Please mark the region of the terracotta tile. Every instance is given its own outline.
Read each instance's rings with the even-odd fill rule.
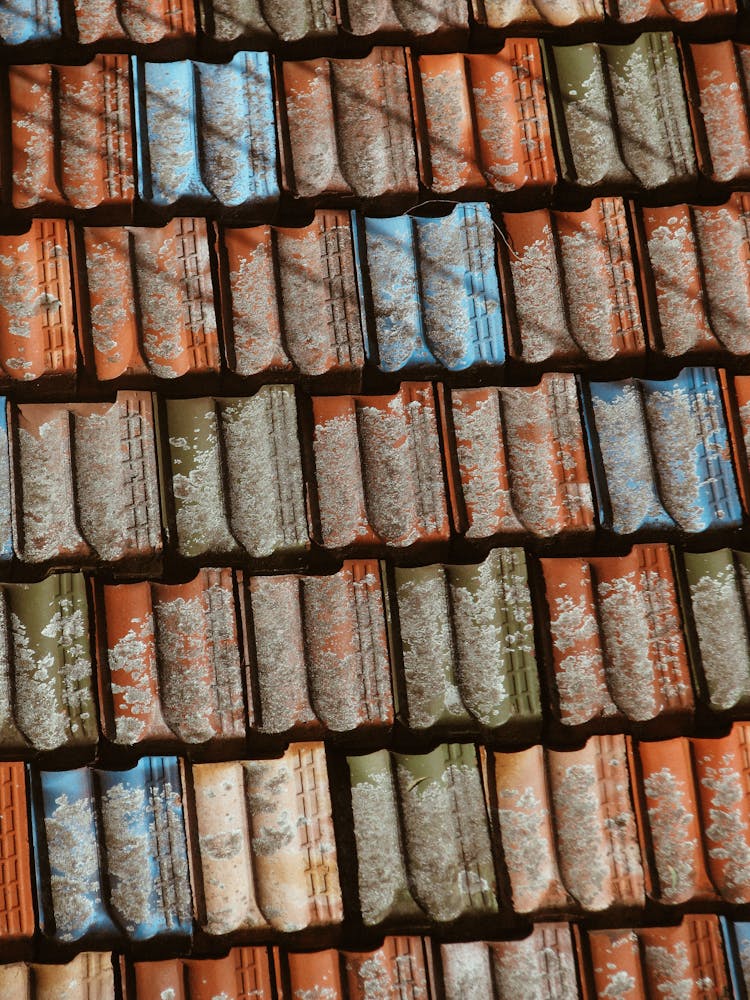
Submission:
[[[394,646],[398,650],[402,689],[400,718],[412,729],[421,730],[433,727],[510,730],[541,721],[541,704],[535,651],[532,607],[523,549],[493,549],[483,562],[472,565],[439,564],[416,568],[394,568],[394,598],[398,613],[393,629]]]
[[[12,3],[8,3],[0,13],[0,40],[7,45],[39,44],[56,41],[62,35],[61,4],[59,0],[16,0]]]
[[[505,262],[508,296],[509,347],[511,355],[527,363],[556,362],[580,364],[638,357],[644,353],[644,338],[625,207],[621,198],[595,198],[590,208],[580,212],[561,212],[544,209],[523,213],[503,213],[502,222],[505,238],[497,241],[498,252]]]
[[[252,929],[270,929],[285,933],[339,924],[343,917],[330,796],[324,749],[320,743],[293,743],[280,759],[194,765],[192,769],[194,804],[198,830],[200,921],[208,935],[224,935]]]
[[[569,25],[603,21],[603,7],[602,0],[564,0],[563,4],[547,0],[537,3],[532,0],[471,0],[474,22],[495,29],[521,26],[546,27],[565,27]]]
[[[97,590],[97,619],[105,735],[118,745],[131,746],[151,740],[197,744],[245,739],[246,712],[243,693],[243,676],[234,593],[234,573],[228,569],[202,569],[189,583],[170,585],[146,582],[120,585],[100,585]]]
[[[137,942],[158,938],[186,946],[192,929],[192,909],[187,853],[182,814],[180,773],[177,758],[146,757],[127,771],[109,771],[87,768],[71,771],[32,771],[35,808],[32,826],[37,864],[37,890],[40,926],[44,934],[56,943],[105,942],[121,937]]]
[[[310,226],[291,228],[265,226],[243,229],[223,228],[219,240],[219,268],[225,315],[225,335],[229,369],[243,376],[279,371],[294,371],[306,376],[361,370],[364,364],[364,351],[349,213],[323,210],[316,212]]]
[[[515,909],[519,914],[570,909],[572,900],[583,912],[597,912],[614,908],[644,905],[644,874],[630,790],[630,749],[626,736],[593,736],[580,751],[547,751],[537,746],[517,753],[494,753],[492,778],[497,805],[497,821]]]
[[[66,964],[17,963],[10,965],[0,965],[0,994],[4,1000],[75,1000],[117,1000],[112,955],[108,953],[94,952],[83,952]]]
[[[171,379],[187,374],[201,374],[220,371],[220,359],[210,266],[207,228],[204,219],[176,219],[161,229],[125,227],[84,229],[86,302],[81,304],[87,359],[97,379],[104,381],[130,375]]]
[[[555,183],[556,173],[543,79],[541,52],[535,39],[508,39],[498,54],[475,54],[422,55],[416,60],[420,86],[415,92],[415,119],[418,123],[422,160],[420,171],[422,182],[433,192],[443,194],[459,191],[483,191],[511,192],[526,188],[545,191]]]
[[[20,763],[0,763],[0,943],[8,944],[22,940],[30,940],[34,934],[35,925],[27,809],[27,801],[24,765]]]
[[[239,52],[226,65],[184,61],[166,63],[138,62],[135,74],[135,97],[139,118],[139,196],[157,209],[171,209],[183,204],[258,209],[278,199],[276,171],[276,139],[269,54],[260,52]]]
[[[692,617],[698,640],[697,656],[709,707],[717,711],[746,708],[750,701],[750,645],[747,617],[750,612],[750,553],[722,549],[711,553],[682,553],[687,583],[687,613]]]
[[[248,595],[252,616],[252,665],[257,693],[256,723],[261,732],[343,732],[391,725],[394,716],[388,645],[380,573],[376,560],[345,561],[340,572],[327,576],[252,576],[248,582]]]
[[[368,343],[368,357],[384,372],[436,367],[458,372],[474,366],[502,364],[505,358],[500,296],[495,260],[493,223],[488,204],[472,203],[455,206],[447,216],[435,218],[411,215],[388,218],[365,217],[356,227],[361,232],[359,266],[374,338]]]
[[[547,374],[536,387],[454,389],[446,399],[446,409],[452,429],[448,445],[449,469],[453,469],[459,502],[456,514],[457,525],[468,538],[487,538],[497,535],[522,537],[527,533],[541,537],[594,530],[594,518],[575,380],[573,375]]]
[[[750,338],[747,329],[750,319],[750,283],[742,278],[750,265],[750,239],[746,230],[750,220],[750,196],[734,192],[726,203],[718,206],[679,205],[665,208],[643,208],[638,212],[644,235],[644,255],[647,259],[655,305],[652,318],[654,347],[669,357],[676,357],[688,353],[720,352],[733,357],[750,354]]]
[[[428,1000],[434,995],[429,987],[428,968],[425,952],[425,942],[420,937],[404,936],[386,936],[381,947],[371,952],[341,952],[341,959],[348,1000],[370,1000],[380,989],[385,1000]]]
[[[251,398],[213,398],[170,400],[166,402],[171,468],[171,486],[176,525],[177,548],[184,557],[206,557],[247,553],[254,557],[298,553],[308,545],[307,523],[301,461],[297,432],[297,411],[294,388],[290,386],[264,386]]]
[[[151,562],[161,551],[161,526],[151,397],[145,393],[119,392],[114,403],[46,404],[12,404],[9,408],[12,429],[15,472],[16,507],[14,533],[14,546],[23,561],[36,564],[117,563],[125,561]]]
[[[687,61],[693,74],[687,74],[696,89],[695,98],[696,134],[702,172],[716,183],[747,182],[750,178],[750,124],[747,107],[743,95],[750,80],[750,46],[726,41],[686,46]]]
[[[417,38],[469,29],[469,12],[466,0],[432,0],[427,6],[415,0],[408,0],[404,3],[397,0],[378,0],[374,4],[363,0],[342,0],[337,16],[345,31],[357,36],[369,35],[379,33],[406,33]]]
[[[35,584],[5,584],[0,587],[0,674],[4,682],[0,686],[0,747],[3,751],[22,750],[50,751],[83,746],[95,746],[98,739],[97,713],[94,689],[86,587],[83,575],[65,573],[50,576]]]
[[[274,978],[267,947],[239,947],[231,949],[223,958],[197,958],[134,962],[130,968],[125,984],[131,988],[126,991],[127,1000],[215,1000],[220,997],[233,998],[237,1000],[270,1000],[277,995],[273,988]]]
[[[74,384],[77,366],[77,344],[73,305],[68,228],[63,220],[33,220],[27,233],[16,236],[9,235],[0,237],[0,365],[3,381],[10,385],[42,378],[49,379],[57,377],[66,388]]]
[[[320,543],[329,548],[381,544],[399,548],[419,543],[446,540],[450,535],[434,391],[428,383],[403,383],[397,394],[389,396],[361,396],[313,397],[314,447]]]
[[[150,44],[168,41],[176,41],[195,34],[196,28],[193,4],[187,0],[98,0],[73,0],[78,40],[81,44],[100,44],[127,40],[140,44]]]
[[[345,996],[343,992],[339,967],[339,954],[335,949],[310,953],[289,953],[286,957],[286,962],[289,972],[291,995],[297,997],[329,997],[333,1000],[344,1000]]]
[[[128,59],[121,55],[99,55],[89,64],[82,66],[14,66],[9,69],[13,185],[12,202],[15,209],[54,208],[88,209],[128,205],[134,199]]]
[[[729,442],[716,371],[709,368],[685,368],[671,381],[629,379],[617,382],[589,382],[583,389],[588,405],[584,412],[591,445],[601,524],[619,534],[629,534],[642,529],[677,530],[690,534],[704,531],[739,527],[742,517],[740,499],[729,453]]]
[[[364,925],[373,926],[388,922],[446,923],[465,917],[489,916],[497,910],[493,861],[481,781],[473,745],[445,744],[425,755],[390,754],[386,749],[364,756],[348,758],[358,873],[359,904]]]
[[[645,722],[658,716],[691,713],[694,705],[691,678],[669,549],[665,544],[635,545],[629,555],[590,558],[546,558],[541,560],[546,589],[557,712],[565,725],[581,725],[597,718],[616,716],[635,722]]]
[[[551,999],[557,997],[574,1000],[580,997],[576,973],[576,957],[569,924],[564,923],[542,923],[534,925],[531,933],[519,940],[441,944],[440,950],[445,1000],[503,1000],[528,996]]]
[[[606,11],[609,17],[623,24],[640,24],[644,22],[669,20],[676,22],[675,27],[714,18],[724,18],[736,15],[738,9],[735,0],[691,0],[687,3],[682,0],[605,0]]]
[[[597,996],[617,996],[625,1000],[645,1000],[649,997],[678,995],[686,1000],[718,1000],[729,995],[718,918],[712,915],[686,915],[679,926],[593,931],[588,932],[594,984]]]
[[[554,78],[552,84],[553,101],[559,109],[558,151],[564,178],[582,187],[621,186],[649,189],[693,180],[696,172],[692,138],[676,48],[669,33],[645,33],[630,45],[600,45],[596,43],[568,46],[550,46]]]
[[[312,198],[325,194],[335,195],[352,194],[362,198],[371,198],[386,194],[409,194],[417,192],[418,185],[405,57],[402,49],[394,47],[375,47],[367,58],[355,60],[321,58],[304,62],[284,62],[281,72],[288,135],[284,184],[295,197]]]
[[[283,0],[273,3],[268,0],[250,4],[243,0],[200,0],[201,18],[203,28],[207,35],[219,42],[233,42],[245,38],[276,38],[283,42],[306,41],[327,39],[336,34],[336,16],[334,0],[314,0],[310,3],[304,3],[299,0]]]

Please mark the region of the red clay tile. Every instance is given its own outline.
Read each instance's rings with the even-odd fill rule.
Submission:
[[[691,678],[668,545],[651,544],[634,546],[629,556],[616,557],[541,559],[549,617],[552,658],[557,699],[556,709],[565,725],[579,725],[601,717],[618,716],[641,723],[659,716],[692,712],[693,704]]]
[[[325,752],[321,743],[293,743],[281,759],[193,765],[194,807],[198,831],[200,922],[209,935],[224,935],[253,928],[289,932],[340,923],[343,917]]]
[[[717,206],[680,205],[665,207],[645,207],[636,211],[643,230],[642,250],[653,288],[653,307],[651,311],[651,339],[655,349],[673,358],[687,353],[724,352],[732,356],[750,355],[750,281],[746,276],[750,267],[750,196],[736,191],[724,204]]]
[[[454,514],[457,528],[469,538],[486,538],[499,534],[517,538],[527,532],[542,537],[572,532],[590,532],[595,524],[574,375],[547,374],[536,387],[459,389],[450,391],[445,401],[445,416],[453,432],[448,437],[448,467],[459,502]]]
[[[686,46],[689,67],[694,76],[695,86],[693,110],[700,170],[713,181],[721,183],[750,181],[750,123],[745,95],[750,77],[750,46],[728,41],[708,43],[696,43]],[[688,80],[694,79],[689,71]]]
[[[341,953],[342,976],[345,983],[347,1000],[377,1000],[379,990],[385,1000],[430,1000],[432,993],[429,987],[425,943],[421,938],[410,936],[386,936],[381,947],[371,952],[357,952],[345,951]]]
[[[497,240],[498,253],[504,265],[506,300],[511,319],[509,340],[511,356],[530,363],[550,361],[579,364],[637,357],[644,353],[644,338],[625,207],[621,197],[595,199],[590,208],[580,212],[538,211],[502,214],[502,224],[507,240]]]
[[[296,371],[306,376],[361,370],[365,361],[349,213],[319,210],[309,226],[297,228],[262,226],[246,229],[222,229],[219,241],[220,278],[224,311],[227,358],[230,369],[245,377],[263,372]]]
[[[391,725],[394,714],[387,635],[380,572],[376,560],[345,561],[340,572],[325,576],[252,576],[247,585],[252,616],[252,666],[257,694],[256,724],[262,732],[275,733],[293,731],[299,735],[349,731]]]
[[[429,383],[403,383],[398,393],[388,396],[313,397],[314,445],[320,542],[327,548],[382,544],[397,547],[448,539],[449,527],[434,391]]]
[[[325,194],[353,194],[365,199],[382,195],[417,193],[418,183],[404,49],[393,47],[375,47],[365,59],[318,59],[305,62],[284,62],[281,73],[289,141],[284,173],[284,186],[297,197],[310,198]]]
[[[345,996],[343,992],[339,967],[339,953],[335,950],[330,950],[308,953],[289,953],[286,957],[289,974],[291,997],[324,997],[333,1000],[344,1000]]]
[[[84,45],[116,42],[127,40],[141,44],[150,44],[169,40],[173,41],[195,34],[195,16],[193,4],[190,0],[74,0],[75,17],[79,43]]]
[[[128,56],[99,54],[90,64],[82,66],[53,66],[47,65],[13,66],[9,70],[10,92],[13,187],[12,202],[16,209],[87,209],[122,206],[132,202],[134,193],[133,176]]]
[[[195,744],[211,741],[242,740],[245,736],[246,713],[243,694],[243,666],[241,662],[233,584],[235,575],[228,569],[201,569],[193,580],[183,584],[140,583],[100,587],[98,624],[105,735],[118,744],[130,746],[151,740]]]
[[[0,996],[5,1000],[118,1000],[115,983],[112,954],[104,952],[83,952],[66,964],[19,963],[11,965],[0,965]]]
[[[542,0],[482,0],[472,0],[471,4],[475,22],[496,29],[525,25],[535,26],[565,27],[569,25],[603,21],[603,11],[602,0]]]
[[[32,938],[35,928],[35,922],[31,880],[30,857],[25,771],[23,763],[0,763],[0,943],[7,943]]]
[[[160,229],[122,227],[83,229],[87,302],[81,306],[87,361],[98,379],[104,381],[130,375],[150,375],[168,380],[187,374],[203,374],[220,370],[220,359],[209,256],[208,234],[205,219],[179,218]]]
[[[161,961],[140,961],[127,968],[125,978],[126,1000],[217,1000],[221,997],[243,1000],[272,1000],[276,995],[273,988],[274,977],[267,947],[238,947],[232,949],[222,958],[192,958]]]
[[[422,55],[416,63],[419,85],[414,92],[414,114],[421,140],[421,178],[426,187],[439,195],[459,191],[517,191],[523,188],[549,189],[557,179],[543,81],[541,55],[538,42],[533,39],[509,39],[498,54]]]

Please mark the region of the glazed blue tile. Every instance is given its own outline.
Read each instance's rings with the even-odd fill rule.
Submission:
[[[733,995],[736,1000],[748,1000],[748,984],[745,980],[743,970],[742,955],[750,956],[750,923],[731,921],[721,915],[720,920]],[[747,956],[744,963],[747,964]]]
[[[436,366],[456,372],[481,364],[503,364],[505,352],[493,228],[489,207],[481,202],[457,205],[449,215],[438,218],[409,215],[394,218],[354,220],[358,272],[363,292],[371,299],[375,345],[367,338],[368,355],[385,373]]]
[[[742,512],[734,470],[731,461],[727,430],[716,371],[709,368],[686,368],[674,380],[662,381],[630,379],[617,382],[591,382],[583,387],[586,429],[594,467],[600,521],[618,533],[627,534],[644,529],[679,529],[687,533],[741,526]]]
[[[270,63],[268,53],[238,52],[229,63],[217,65],[190,61],[167,63],[136,62],[134,73],[137,112],[136,121],[140,198],[160,208],[170,208],[182,199],[233,208],[260,205],[279,197],[276,163],[277,151]]]
[[[13,556],[13,540],[11,510],[10,464],[7,421],[7,401],[5,397],[0,397],[0,563],[10,561]]]
[[[0,39],[8,45],[19,45],[27,43],[41,43],[59,38],[61,34],[61,21],[58,0],[3,0],[0,4]]]

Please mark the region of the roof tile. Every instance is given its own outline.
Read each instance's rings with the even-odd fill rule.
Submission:
[[[694,113],[701,171],[712,180],[721,183],[731,182],[736,183],[750,181],[750,123],[744,95],[750,78],[750,46],[727,41],[685,46],[687,61],[692,71],[686,78],[695,83]]]
[[[126,1000],[216,1000],[221,996],[238,1000],[270,1000],[277,995],[273,991],[274,977],[268,949],[264,947],[239,947],[231,949],[223,958],[180,959],[135,962],[129,967],[126,982]]]
[[[15,762],[5,763],[0,762],[0,942],[6,945],[16,941],[32,939],[35,929],[34,907],[32,890],[31,857],[27,816],[27,797],[24,764]]]
[[[0,995],[6,1000],[104,1000],[117,1000],[112,954],[104,952],[82,952],[66,964],[17,963],[10,965],[0,965]]]
[[[64,0],[13,0],[13,2],[5,4],[0,12],[0,38],[6,45],[17,45],[41,43],[57,40],[62,32],[61,5]]]
[[[139,44],[149,44],[180,39],[195,34],[195,18],[193,4],[188,0],[73,0],[78,39],[82,45],[118,42],[126,39]]]
[[[426,3],[415,0],[374,0],[342,0],[337,16],[344,30],[356,36],[371,35],[377,33],[406,33],[416,38],[468,29],[469,25],[468,6],[465,0],[430,0]]]
[[[538,3],[533,0],[472,0],[472,8],[475,22],[496,29],[520,26],[532,26],[539,29],[550,27],[556,28],[570,25],[603,21],[603,9],[602,0],[542,0]]]
[[[244,0],[200,0],[201,20],[204,30],[209,37],[219,42],[234,42],[243,38],[274,37],[283,42],[324,39],[336,34],[335,0],[313,0],[309,3],[296,0],[260,0],[251,4]]]

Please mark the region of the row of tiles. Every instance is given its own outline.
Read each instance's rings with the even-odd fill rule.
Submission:
[[[591,540],[596,526],[623,536],[639,531],[696,533],[740,528],[747,499],[750,376],[728,380],[711,368],[686,368],[672,381],[579,382],[573,374],[545,374],[537,386],[446,390],[428,383],[404,383],[394,395],[317,396],[298,400],[292,385],[266,385],[251,397],[158,400],[145,392],[123,391],[106,403],[10,403],[0,415],[4,439],[0,454],[0,556],[7,564],[15,555],[27,566],[103,566],[144,573],[160,561],[165,545],[179,557],[218,565],[242,559],[304,558],[313,541],[328,552],[369,554],[384,547],[401,554],[418,545],[447,543],[454,534],[473,542],[499,537],[508,543],[558,538]],[[593,466],[593,490],[586,456]]]
[[[473,735],[517,744],[540,738],[544,715],[546,739],[580,739],[582,732],[606,728],[691,732],[697,703],[712,712],[746,713],[750,704],[750,554],[727,550],[680,556],[677,581],[667,545],[636,545],[629,556],[541,558],[541,591],[532,597],[523,549],[496,549],[480,564],[390,568],[373,560],[348,561],[332,575],[247,576],[231,570],[207,569],[185,584],[148,583],[102,584],[77,574],[56,574],[37,584],[4,584],[0,591],[0,751],[5,755],[70,750],[92,759],[100,736],[120,748],[206,748],[227,757],[242,749],[248,736],[281,740],[346,736],[385,743],[396,720],[414,735]],[[546,713],[538,674],[542,666],[550,694]],[[541,648],[536,650],[533,605]]]
[[[385,1000],[589,1000],[609,998],[620,1000],[745,1000],[750,989],[750,925],[706,915],[688,915],[676,926],[626,928],[580,932],[576,926],[561,922],[537,923],[523,939],[442,943],[418,937],[387,936],[375,950],[296,952],[258,946],[235,947],[222,957],[131,962],[103,952],[80,953],[70,964],[17,964],[0,966],[0,991],[5,1000],[169,1000]]]
[[[9,67],[7,205],[41,214],[90,209],[128,213],[136,196],[155,209],[173,213],[177,207],[268,212],[279,200],[278,156],[284,190],[309,203],[327,197],[355,196],[365,200],[392,194],[415,200],[421,187],[432,194],[526,192],[532,199],[547,200],[557,180],[556,154],[563,178],[588,192],[696,186],[699,173],[709,182],[745,184],[750,176],[750,117],[745,100],[750,46],[730,41],[689,45],[675,42],[668,33],[648,33],[628,45],[588,44],[545,47],[535,39],[508,39],[498,54],[413,55],[398,47],[375,47],[367,58],[276,62],[275,102],[272,59],[264,52],[239,52],[225,65],[188,61],[156,63],[103,54],[84,66],[27,65]],[[546,93],[551,96],[552,129]]]
[[[90,379],[144,384],[193,376],[330,379],[359,389],[366,365],[385,373],[433,371],[448,376],[469,370],[484,378],[508,358],[530,366],[643,365],[647,352],[657,363],[688,355],[743,361],[750,353],[750,195],[734,193],[724,205],[639,208],[616,197],[599,198],[581,213],[541,210],[492,216],[487,203],[461,203],[441,218],[413,215],[378,218],[331,210],[318,210],[309,226],[295,227],[216,228],[204,219],[178,218],[162,227],[75,227],[62,220],[34,220],[24,234],[0,237],[0,378],[9,388],[32,380],[61,391],[74,387],[80,363]]]
[[[470,23],[494,29],[513,27],[560,27],[609,21],[626,26],[651,21],[691,24],[706,19],[733,19],[742,7],[736,0],[695,0],[689,4],[668,0],[568,0],[564,3],[543,2],[535,4],[527,0],[436,0],[426,4],[388,0],[368,4],[360,0],[317,0],[304,4],[297,0],[247,2],[243,0],[187,0],[97,0],[15,0],[0,12],[0,40],[7,45],[42,44],[63,40],[84,45],[150,45],[194,40],[196,35],[220,43],[250,40],[262,43],[330,40],[336,38],[368,38],[379,33],[396,34],[415,41],[423,37],[448,35],[468,42]]]
[[[158,939],[173,949],[187,946],[194,931],[201,942],[242,941],[338,928],[384,928],[417,930],[435,925],[496,928],[541,915],[616,915],[647,908],[663,915],[672,907],[732,908],[750,903],[750,724],[737,722],[726,736],[632,743],[625,735],[594,735],[578,750],[550,750],[538,745],[516,752],[492,752],[472,745],[442,744],[426,754],[403,754],[381,750],[347,758],[316,743],[293,743],[280,758],[189,765],[175,757],[146,757],[127,770],[92,767],[50,772],[19,763],[0,763],[0,939],[8,943],[31,939],[37,926],[45,940],[56,946],[103,947],[122,940],[138,946]]]

